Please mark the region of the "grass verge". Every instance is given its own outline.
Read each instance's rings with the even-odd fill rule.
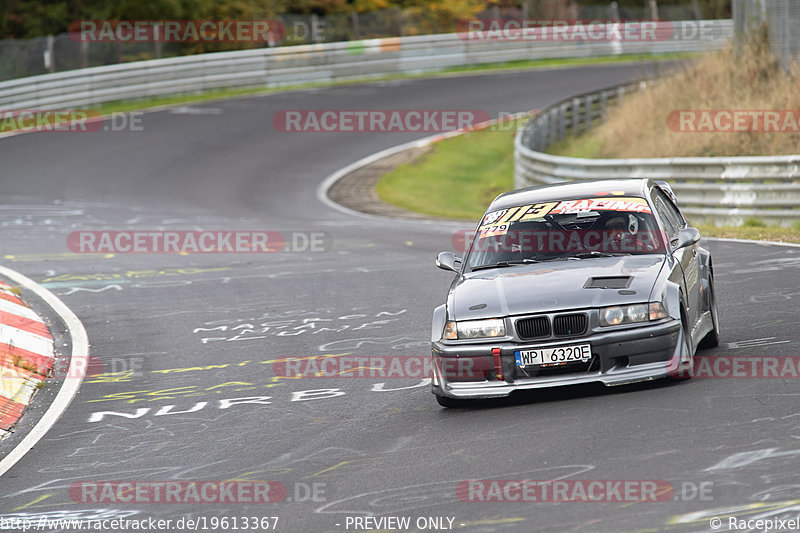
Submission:
[[[700,230],[702,235],[711,237],[730,238],[753,240],[763,240],[781,242],[800,243],[800,227],[795,225],[791,228],[784,228],[772,226],[768,227],[748,226],[741,226],[735,227],[727,226],[719,227],[707,224],[698,224],[697,226]]]
[[[437,217],[465,219],[478,219],[495,196],[513,188],[513,142],[515,131],[520,121],[515,121],[503,125],[501,130],[494,127],[468,133],[438,142],[432,146],[431,150],[413,162],[401,165],[381,177],[376,187],[377,194],[382,201],[410,210]]]

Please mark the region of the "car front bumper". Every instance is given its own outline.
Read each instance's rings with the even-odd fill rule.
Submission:
[[[681,356],[681,321],[671,319],[657,324],[619,329],[566,340],[534,342],[506,342],[471,344],[444,344],[438,341],[432,344],[433,369],[432,392],[437,395],[455,398],[490,398],[507,396],[515,391],[599,382],[609,386],[620,385],[663,378],[673,374],[678,370]],[[591,344],[592,360],[582,366],[575,364],[550,370],[547,375],[529,377],[516,367],[514,352],[518,350],[580,344]],[[500,348],[503,374],[503,379],[497,379],[494,370],[492,348]],[[472,372],[460,372],[467,367]]]

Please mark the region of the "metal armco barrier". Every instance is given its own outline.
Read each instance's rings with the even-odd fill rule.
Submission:
[[[515,187],[519,188],[575,180],[634,178],[649,178],[667,180],[678,197],[682,210],[694,220],[737,225],[749,217],[756,217],[771,225],[790,226],[800,219],[800,155],[745,157],[640,158],[636,159],[591,159],[557,156],[544,153],[549,145],[564,138],[567,134],[585,131],[604,116],[608,106],[623,95],[644,87],[645,81],[569,98],[545,108],[521,127],[515,139]]]
[[[705,25],[707,38],[677,35],[674,39],[655,41],[589,41],[471,40],[457,33],[367,40],[204,54],[81,69],[0,82],[0,110],[27,109],[50,109],[95,105],[104,102],[137,99],[226,88],[271,87],[303,83],[365,78],[397,73],[416,73],[439,70],[451,67],[534,59],[585,57],[645,53],[698,52],[721,47],[733,36],[732,20],[672,22],[672,24]]]

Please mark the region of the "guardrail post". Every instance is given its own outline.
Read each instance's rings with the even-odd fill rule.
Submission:
[[[555,143],[557,141],[558,129],[558,125],[559,113],[557,109],[552,109],[549,111],[550,119],[550,125],[548,133],[548,143],[551,144]]]
[[[599,114],[601,119],[606,116],[608,104],[608,95],[607,91],[602,91],[600,95],[600,107]]]
[[[594,99],[594,95],[587,95],[584,100],[585,110],[584,131],[588,131],[591,127],[593,123],[594,117],[593,103]]]
[[[359,17],[357,11],[353,10],[351,13],[351,20],[353,32],[353,39],[357,40],[360,39]]]
[[[654,21],[658,20],[658,14],[657,1],[655,0],[649,0],[650,19]]]
[[[558,122],[558,141],[566,137],[566,108],[567,104],[561,104],[558,108],[559,117]]]
[[[313,42],[317,43],[321,42],[320,27],[319,18],[317,14],[313,13],[311,15],[311,35]]]
[[[581,125],[580,100],[579,98],[573,98],[572,101],[572,123],[573,135],[577,136],[579,133]]]
[[[619,20],[620,19],[618,7],[618,3],[616,1],[612,1],[610,4],[609,8],[610,14],[609,19],[613,21]]]
[[[545,151],[549,144],[549,136],[551,117],[548,113],[545,117],[544,125],[542,125],[541,132],[541,140],[542,150]]]
[[[81,39],[80,46],[81,64],[82,68],[87,68],[89,65],[89,44],[88,40]]]
[[[49,34],[46,38],[46,49],[43,53],[43,60],[44,66],[50,73],[55,72],[54,44],[54,36]]]

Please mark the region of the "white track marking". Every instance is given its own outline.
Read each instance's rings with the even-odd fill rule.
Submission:
[[[36,334],[13,327],[4,325],[0,330],[0,343],[12,345],[17,348],[38,354],[45,355],[49,354],[51,359],[53,355],[53,340]]]
[[[0,299],[0,311],[36,321],[37,322],[41,322],[40,317],[35,312],[28,308],[7,300]]]

